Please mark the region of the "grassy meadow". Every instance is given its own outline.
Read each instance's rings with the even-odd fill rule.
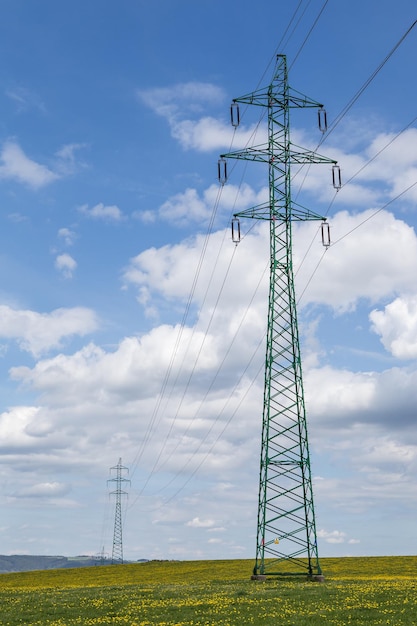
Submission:
[[[0,624],[6,626],[58,626],[120,624],[135,626],[243,626],[247,625],[312,626],[324,624],[343,626],[350,624],[365,626],[379,625],[406,626],[417,625],[417,557],[334,558],[322,559],[321,563],[326,579],[325,583],[310,582],[296,578],[284,579],[271,578],[264,582],[249,580],[254,562],[245,560],[178,562],[155,562],[73,569],[63,569],[0,575]]]

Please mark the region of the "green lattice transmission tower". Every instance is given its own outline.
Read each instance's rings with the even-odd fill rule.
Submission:
[[[291,200],[291,164],[299,165],[319,163],[332,165],[334,187],[340,187],[340,171],[335,161],[294,145],[290,142],[290,108],[317,108],[320,129],[326,130],[326,114],[321,104],[290,88],[288,84],[286,56],[278,55],[272,82],[269,86],[233,100],[231,111],[232,125],[237,126],[239,122],[239,103],[268,108],[268,140],[266,144],[222,155],[218,163],[220,183],[226,182],[226,158],[260,162],[268,165],[269,177],[269,198],[267,202],[236,214],[232,223],[234,240],[240,237],[239,217],[269,220],[270,234],[270,279],[263,412],[256,556],[253,578],[287,573],[302,574],[318,579],[322,576],[318,555],[314,506],[303,387],[292,258],[292,221],[325,220]],[[327,237],[327,228],[322,235]]]
[[[110,469],[111,472],[115,472],[115,477],[108,480],[108,483],[112,483],[115,484],[115,490],[110,492],[110,495],[115,495],[115,515],[113,539],[111,564],[123,564],[123,547],[122,524],[122,496],[127,495],[127,492],[122,489],[122,485],[126,485],[131,482],[123,476],[123,473],[128,471],[128,468],[122,465],[122,460],[120,457],[118,464]]]

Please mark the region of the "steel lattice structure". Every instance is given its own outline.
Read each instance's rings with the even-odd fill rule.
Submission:
[[[129,480],[123,477],[123,472],[128,471],[128,468],[122,465],[122,460],[120,457],[118,464],[110,469],[111,472],[115,470],[116,474],[115,477],[108,480],[108,483],[115,483],[116,489],[109,494],[115,496],[115,516],[111,564],[123,564],[123,547],[122,524],[122,496],[127,495],[127,492],[122,489],[122,485],[130,482]]]
[[[290,88],[288,84],[286,57],[278,54],[273,78],[270,86],[233,100],[231,112],[232,124],[237,126],[239,119],[238,103],[266,107],[268,111],[268,140],[266,144],[222,155],[219,162],[219,177],[226,179],[226,158],[263,162],[269,166],[269,201],[236,214],[234,220],[242,217],[267,220],[270,226],[270,277],[260,471],[256,556],[253,577],[281,574],[288,572],[306,574],[310,577],[322,577],[318,555],[314,505],[303,386],[292,256],[292,221],[325,220],[291,200],[291,165],[322,163],[338,167],[335,161],[292,144],[290,140],[290,108],[318,108],[319,125],[325,113],[321,104]]]

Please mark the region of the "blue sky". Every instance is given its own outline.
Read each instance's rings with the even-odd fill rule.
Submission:
[[[332,133],[320,135],[315,111],[305,110],[292,117],[292,141],[321,153],[340,162],[344,185],[336,195],[328,166],[315,166],[293,178],[293,192],[301,204],[330,217],[332,244],[324,255],[313,221],[294,227],[294,258],[320,555],[415,554],[417,443],[417,235],[417,118],[414,66],[417,43],[417,26],[401,41],[417,17],[412,0],[369,2],[348,1],[250,2],[139,0],[68,2],[8,0],[0,8],[0,198],[1,241],[0,264],[0,553],[69,554],[111,552],[114,504],[108,493],[109,470],[121,457],[132,481],[124,507],[124,552],[126,558],[254,558],[267,296],[268,235],[263,224],[241,224],[245,237],[236,248],[230,238],[231,213],[259,203],[267,192],[267,173],[261,165],[236,163],[224,188],[216,181],[219,154],[242,147],[258,122],[260,137],[265,130],[257,107],[246,110],[235,134],[229,122],[230,101],[270,82],[276,53],[287,54],[290,86],[325,104]]]

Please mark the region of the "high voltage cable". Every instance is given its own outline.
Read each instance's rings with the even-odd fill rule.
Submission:
[[[348,179],[344,185],[349,184],[357,176],[371,163],[383,152],[393,143],[409,128],[417,121],[417,115],[412,120],[397,133],[393,138],[370,159],[352,176]]]
[[[297,301],[298,302],[301,300],[305,292],[310,284],[322,261],[325,255],[328,250],[336,245],[341,241],[350,235],[372,219],[391,204],[400,198],[417,185],[417,180],[405,189],[374,212],[350,230],[333,242],[330,245],[323,253],[316,265],[306,284]]]
[[[369,86],[374,79],[400,46],[415,26],[417,23],[416,19],[395,44],[394,46],[377,67],[371,74],[355,94],[348,102],[335,118],[334,122],[330,124],[327,131],[323,135],[320,141],[317,145],[316,150],[320,147],[320,145],[326,141],[329,136],[335,129],[360,97]],[[298,56],[300,51],[295,55]],[[301,167],[299,171],[301,171]],[[300,188],[298,192],[299,194]]]
[[[411,127],[413,123],[417,121],[417,116],[416,116],[405,126],[386,144],[377,152],[346,181],[343,185],[342,189],[349,185],[355,178],[391,145],[409,128]],[[315,239],[319,231],[317,231],[310,243],[303,257],[299,266],[298,266],[296,274],[298,273],[301,267],[305,261],[311,249]],[[324,215],[327,216],[333,204],[339,193],[339,191],[336,191]]]
[[[235,247],[225,275],[214,307],[199,350],[194,364],[185,387],[178,407],[176,413],[171,421],[171,425],[165,438],[165,440],[150,472],[138,496],[139,497],[143,492],[157,468],[157,465],[161,457],[173,428],[175,421],[177,418],[197,365],[198,359],[200,355],[216,312],[234,256],[236,248]],[[202,309],[205,303],[208,291],[210,287],[225,238],[226,230],[210,277],[207,285],[205,294],[202,305]],[[235,335],[216,375],[204,397],[205,400],[212,387],[221,367],[224,363],[225,359],[229,352],[236,336]],[[195,332],[194,328],[183,357],[183,364],[185,360],[187,352],[191,344]],[[171,392],[169,396],[165,401],[168,402],[179,376],[182,367],[182,364],[179,369],[175,380],[171,388]],[[221,186],[216,203],[218,206],[222,190]],[[191,427],[191,422],[182,436],[184,437]],[[239,325],[238,329],[240,328],[247,313],[247,310]],[[156,409],[158,413],[162,400],[161,398]],[[236,194],[235,205],[239,194],[240,185]],[[163,395],[165,395],[166,386],[165,386]],[[171,451],[170,457],[174,453]]]
[[[410,33],[417,23],[416,19],[401,37],[379,65],[372,73],[352,98],[345,106],[335,119],[335,120],[324,135],[320,144],[327,139],[329,135],[333,132],[343,118],[352,107],[378,74],[392,56]]]
[[[133,468],[131,473],[132,477],[136,470],[139,461],[142,456],[147,444],[150,440],[163,399],[165,396],[169,381],[181,340],[186,321],[190,310],[203,261],[208,243],[208,239],[213,229],[211,229],[221,196],[222,191],[222,187],[220,187],[213,211],[211,220],[206,236],[205,244],[201,253],[199,263],[193,281],[186,306],[177,336],[176,342],[172,353],[170,362],[166,371],[159,396],[141,446],[132,463]],[[261,120],[259,120],[252,133],[250,138],[254,141],[256,133],[260,126]],[[229,149],[233,146],[236,128],[234,130]],[[299,5],[293,16],[293,20],[303,0],[300,0]],[[176,379],[177,381],[180,371],[178,371]],[[250,143],[248,139],[247,145]]]
[[[297,14],[301,7],[303,0],[300,0],[279,42],[276,47],[272,57],[268,63],[255,88],[255,92],[259,88],[269,69],[274,62],[277,53],[280,50],[281,46],[287,45],[300,23],[312,1],[308,0],[307,4],[287,39],[286,38],[288,32],[292,24],[296,18]],[[293,62],[294,63],[318,22],[329,0],[325,0],[324,4],[309,30]],[[257,131],[263,118],[267,114],[263,111],[257,124],[253,135]],[[245,112],[248,108],[246,104],[242,113],[242,120]],[[249,146],[249,141],[248,141],[245,147]]]
[[[320,146],[329,136],[368,87],[377,75],[400,46],[417,23],[416,19],[396,43],[392,49],[356,93],[349,101],[342,110],[336,117],[335,121],[330,125],[329,129],[323,136],[317,146],[316,151]],[[410,121],[398,134],[379,151],[342,186],[344,187],[350,182],[374,160],[409,127],[413,124],[417,117]],[[310,283],[324,256],[324,253],[321,258],[300,297],[304,294],[305,290]],[[297,192],[296,199],[302,188],[310,167],[309,165]],[[310,250],[316,236],[315,235],[302,260],[301,265],[305,260]],[[332,205],[333,204],[338,192],[336,192],[325,214],[327,216]],[[300,167],[298,174],[302,169]]]
[[[301,7],[303,0],[300,0],[285,30],[279,42],[276,47],[273,55],[266,67],[261,77],[257,87],[257,89],[265,77],[267,72],[275,61],[276,55],[280,50],[285,48],[288,44],[306,12],[312,0],[308,0],[307,4],[304,9],[301,15],[298,19],[287,39],[287,35],[290,28],[296,18],[297,14]]]
[[[415,182],[409,185],[409,186],[387,202],[381,207],[374,212],[369,216],[346,233],[340,237],[331,244],[331,247],[337,244],[359,228],[364,224],[372,219],[378,214],[391,204],[407,193],[412,189],[417,186],[417,180]]]
[[[335,129],[360,97],[369,86],[374,79],[400,46],[412,30],[417,23],[416,19],[400,38],[391,50],[367,79],[355,94],[348,102],[336,117],[333,123],[331,123],[327,131],[323,135],[320,141],[316,146],[316,150],[326,141],[329,136]],[[308,174],[306,173],[302,182],[297,192],[297,196],[301,189]],[[307,171],[308,172],[311,166],[307,166]],[[299,172],[303,169],[300,167]]]
[[[217,437],[199,463],[194,469],[180,488],[159,506],[149,510],[147,512],[157,510],[171,501],[183,490],[192,479],[211,453],[218,442],[237,413],[243,403],[258,377],[262,372],[264,366],[263,362],[252,380],[246,389],[241,399],[235,409],[229,417]],[[257,353],[264,343],[264,335],[263,335],[252,355],[252,356],[235,386],[234,390],[236,390],[253,361]],[[216,419],[212,424],[209,430],[210,433],[225,410],[233,394],[231,394]],[[189,464],[199,451],[205,440],[205,438],[200,444],[186,464],[181,468],[181,472]],[[179,471],[170,481],[168,485],[172,483],[179,474]]]
[[[190,385],[191,380],[194,373],[195,372],[199,357],[200,357],[211,326],[216,308],[215,306],[204,335],[203,340],[198,351],[194,364],[192,368],[186,384],[176,412],[171,421],[171,424],[161,448],[157,455],[152,468],[141,490],[141,494],[144,491],[152,476],[156,471],[158,467],[158,464],[167,444],[169,438],[172,432],[175,422],[178,417],[181,408],[185,397]],[[217,305],[222,293],[233,259],[235,253],[234,249],[231,259],[230,258],[228,269],[225,276],[218,296],[216,305]]]
[[[259,280],[251,299],[244,312],[229,344],[206,392],[199,402],[199,406],[195,413],[193,418],[190,422],[182,437],[185,437],[192,425],[205,401],[208,397],[228,357],[254,301],[256,295],[262,283],[269,265],[267,265]],[[215,424],[223,413],[226,407],[241,381],[242,376],[234,387],[217,417],[213,422],[205,436],[201,441],[199,447],[199,449],[211,432]],[[258,346],[251,358],[248,365],[245,369],[245,374],[256,353],[259,347]],[[168,460],[176,450],[180,444],[178,443],[176,447],[172,450]],[[190,460],[181,469],[178,473],[182,471],[185,466],[189,464]],[[222,287],[224,286],[225,282],[224,280]],[[195,456],[194,452],[191,458]],[[228,269],[230,269],[231,262],[230,264]],[[162,466],[157,469],[162,469]]]
[[[152,414],[142,445],[134,458],[132,464],[133,468],[131,474],[133,476],[137,468],[138,464],[151,437],[153,432],[163,399],[166,395],[166,392],[171,374],[181,341],[186,320],[187,320],[205,256],[208,244],[209,238],[212,233],[212,229],[223,189],[221,185],[219,188],[208,229],[207,228],[206,236],[201,253],[185,309],[169,364],[165,374],[160,393]],[[173,385],[171,389],[173,389],[178,378],[181,370],[179,370]],[[235,127],[230,146],[232,147],[236,130]],[[253,140],[259,124],[259,122],[252,134]],[[213,275],[213,271],[210,280],[211,281]]]
[[[300,0],[300,1],[282,36],[280,41],[277,46],[275,50],[275,55],[280,49],[282,45],[282,49],[288,44],[301,21],[305,14],[308,8],[311,3],[311,0],[309,0],[304,8],[304,10],[301,15],[298,19],[287,39],[286,38],[290,28],[296,17],[298,12],[304,0]],[[270,63],[271,63],[275,60],[273,58]]]
[[[236,329],[234,334],[210,384],[204,396],[200,401],[199,406],[193,418],[186,429],[182,434],[182,437],[186,436],[194,421],[204,402],[207,398],[214,385],[229,354],[250,309],[253,303],[255,297],[263,281],[268,265],[267,265],[259,280],[251,299],[244,312]],[[224,406],[203,439],[200,443],[199,449],[209,435],[215,423],[221,416],[239,384],[241,379],[240,378],[226,401]],[[157,469],[161,470],[163,465],[157,468],[157,463],[161,456],[162,452],[161,450],[148,478],[139,493],[137,497],[131,506],[135,504],[138,498],[142,494],[152,475]],[[228,270],[222,284],[220,292],[218,296],[215,308],[211,317],[210,324],[213,318],[214,312],[220,299],[221,293],[225,285],[226,281],[236,249],[235,246],[234,251],[229,263]],[[191,460],[189,459],[180,469],[177,474],[184,470]],[[172,456],[180,444],[178,442],[177,446],[172,450],[168,458],[165,462]],[[247,369],[252,361],[258,348],[257,348],[244,372],[245,374]],[[165,488],[175,480],[175,476],[162,488]],[[165,443],[172,430],[172,427],[165,439]],[[193,372],[194,372],[197,363],[194,363]],[[183,401],[185,395],[184,391],[181,402]],[[195,456],[196,452],[192,454],[191,459]],[[178,415],[179,409],[178,409],[174,420]]]
[[[391,145],[417,120],[417,115],[405,126],[382,148],[376,153],[360,168],[344,183],[343,188],[349,184],[367,167]],[[341,237],[336,241],[330,244],[329,248],[356,230],[365,223],[371,219],[393,202],[401,197],[417,184],[416,182],[411,185],[385,204],[353,229]],[[300,301],[318,268],[321,263],[328,248],[324,252],[312,273],[298,299]],[[296,275],[305,261],[311,249],[317,235],[317,231],[309,245],[297,270]],[[325,214],[326,217],[339,192],[336,192]]]
[[[289,68],[290,71],[301,52],[310,36],[313,30],[317,24],[322,14],[328,3],[328,0],[325,0],[325,1],[319,13],[314,21],[305,38],[297,53],[292,62]]]
[[[220,186],[214,205],[202,250],[200,254],[199,261],[183,316],[177,336],[176,342],[172,353],[170,362],[167,369],[159,397],[154,409],[141,449],[134,459],[133,465],[134,465],[131,476],[135,473],[138,463],[151,436],[163,399],[166,398],[166,392],[171,374],[179,347],[181,343],[182,336],[194,296],[195,291],[208,245],[209,238],[212,232],[214,221],[218,208],[222,191]],[[176,377],[171,386],[171,391],[166,401],[167,403],[174,388],[181,372],[181,365],[177,372]],[[214,267],[206,287],[206,292],[203,301],[203,306],[206,299],[208,291],[210,287],[214,272]],[[190,346],[195,332],[194,328],[184,354],[183,363],[187,352]],[[234,130],[231,145],[233,144],[233,139],[236,129]],[[220,250],[217,257],[219,259]]]
[[[219,190],[206,234],[196,271],[194,275],[193,281],[186,305],[169,364],[165,374],[160,393],[152,414],[150,422],[139,452],[136,455],[132,464],[132,468],[131,476],[135,473],[138,463],[151,436],[154,427],[161,403],[166,391],[176,357],[181,341],[182,336],[186,321],[188,317],[198,280],[206,252],[208,244],[219,202],[221,190]]]

